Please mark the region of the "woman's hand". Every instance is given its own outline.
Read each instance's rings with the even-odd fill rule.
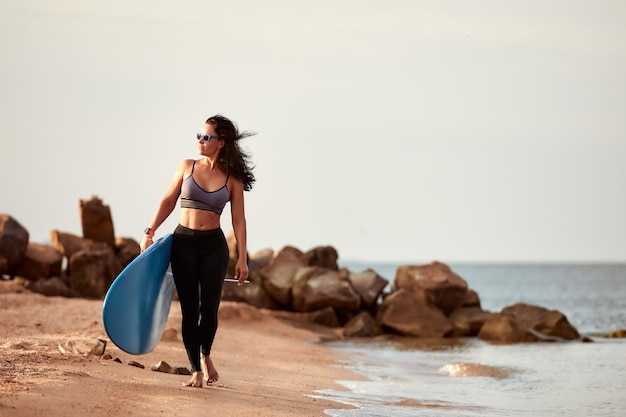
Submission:
[[[249,277],[249,271],[247,263],[245,259],[239,259],[235,267],[235,277],[238,281],[238,286],[239,286],[243,285],[245,280]]]
[[[148,235],[144,235],[144,237],[141,242],[140,244],[140,248],[141,252],[145,251],[153,242],[152,238]]]

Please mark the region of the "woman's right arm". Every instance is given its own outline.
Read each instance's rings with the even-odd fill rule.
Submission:
[[[181,193],[181,188],[185,172],[190,163],[188,159],[179,164],[175,174],[171,181],[165,194],[161,200],[155,213],[148,227],[154,232],[167,218],[171,214],[175,207],[178,199]],[[152,243],[152,238],[148,235],[144,235],[142,240],[140,246],[142,252],[148,248]]]

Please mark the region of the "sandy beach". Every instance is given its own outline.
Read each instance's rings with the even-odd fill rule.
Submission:
[[[334,381],[359,377],[339,367],[340,354],[316,342],[325,337],[324,333],[288,323],[284,318],[285,313],[260,310],[245,304],[223,302],[220,311],[220,324],[212,356],[220,375],[218,383],[200,389],[181,386],[190,377],[151,371],[150,367],[163,360],[171,365],[189,368],[180,335],[180,310],[176,300],[172,305],[166,332],[174,335],[163,339],[153,351],[145,355],[136,356],[125,353],[110,342],[102,325],[102,301],[75,298],[47,297],[27,291],[17,281],[0,281],[0,415],[6,417],[87,415],[128,416],[321,416],[326,408],[345,408],[340,404],[321,398],[311,398],[320,395],[316,390],[342,388]],[[63,354],[58,345],[70,341],[85,341],[93,338],[107,341],[106,352],[113,357],[109,361],[93,355]],[[129,361],[136,361],[146,369],[128,365]]]

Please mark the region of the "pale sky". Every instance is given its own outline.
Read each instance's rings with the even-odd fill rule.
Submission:
[[[305,251],[321,244],[336,247],[341,260],[405,262],[438,261],[561,262],[626,261],[626,2],[617,1],[361,1],[167,1],[1,0],[0,5],[0,86],[1,90],[0,213],[10,214],[30,231],[32,242],[47,243],[52,229],[81,234],[78,201],[96,195],[112,209],[116,235],[140,239],[181,159],[198,157],[195,135],[208,117],[219,112],[257,135],[242,142],[252,154],[258,183],[246,196],[249,252],[292,245]],[[178,207],[156,234],[171,232],[178,222]],[[228,213],[221,221],[227,234],[232,230]]]

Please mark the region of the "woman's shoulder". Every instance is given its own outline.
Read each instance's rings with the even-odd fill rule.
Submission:
[[[192,167],[196,161],[193,159],[184,159],[179,163],[179,167],[188,168]]]
[[[228,188],[231,193],[241,190],[243,190],[243,182],[239,179],[229,174],[227,182]]]
[[[191,171],[195,161],[194,159],[184,159],[178,164],[177,171],[179,175],[184,176],[184,173],[188,175]]]

